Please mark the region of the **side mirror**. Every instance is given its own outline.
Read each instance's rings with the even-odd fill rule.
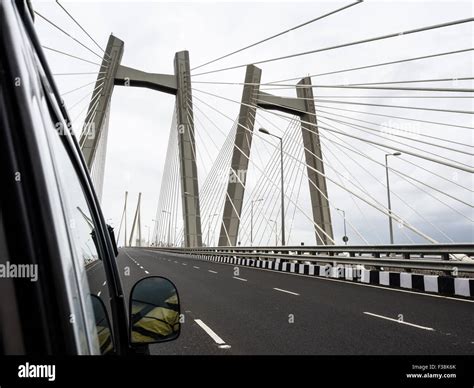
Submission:
[[[180,304],[177,290],[173,283],[167,279],[162,277],[148,277],[137,282],[133,287],[131,292],[129,309],[130,319],[130,343],[135,346],[140,345],[144,345],[169,341],[177,339],[180,333]]]
[[[114,252],[115,257],[119,256],[118,255],[118,249],[116,240],[114,232],[114,228],[107,224],[107,228],[112,244]]]
[[[103,302],[100,298],[95,295],[91,295],[91,301],[95,319],[95,324],[97,333],[97,337],[99,344],[101,354],[106,354],[114,350],[114,346],[111,327],[106,308]]]

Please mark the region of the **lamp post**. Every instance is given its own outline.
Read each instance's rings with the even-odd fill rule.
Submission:
[[[215,216],[218,216],[218,214],[216,213],[212,215],[211,214],[208,228],[208,240],[207,238],[208,242],[207,245],[209,248],[210,244],[210,229],[212,221]]]
[[[156,233],[154,237],[155,238],[154,245],[154,246],[158,246],[158,238],[157,234],[159,233]],[[152,219],[152,222],[154,222],[154,234],[157,226],[156,224],[158,222],[154,219]]]
[[[276,220],[270,219],[269,221],[274,223],[275,233],[275,243],[277,247],[278,244],[278,237],[277,222]]]
[[[285,239],[285,218],[284,214],[285,210],[284,205],[284,180],[283,157],[283,141],[282,137],[275,135],[271,133],[266,129],[265,128],[261,128],[260,127],[259,132],[272,136],[280,140],[280,157],[281,179],[281,220],[282,242],[282,246],[286,246]]]
[[[349,239],[347,235],[346,224],[346,220],[345,211],[339,208],[334,208],[338,211],[342,212],[343,216],[344,234],[343,238],[342,239],[346,246]]]
[[[167,245],[169,248],[170,244],[170,237],[171,221],[171,213],[170,211],[162,210],[163,213],[167,213],[169,215],[168,226],[168,230]]]
[[[399,152],[393,152],[395,153],[385,154],[385,167],[386,171],[387,191],[388,208],[389,216],[389,224],[390,240],[390,244],[392,245],[394,244],[393,229],[393,224],[391,214],[392,214],[391,207],[390,187],[389,180],[388,159],[389,156],[399,156],[402,154]]]
[[[150,244],[150,227],[147,225],[145,225],[145,228],[147,228],[148,232],[147,245],[149,248]]]
[[[253,207],[255,202],[259,202],[264,200],[262,199],[251,200],[251,237],[250,235],[251,241],[251,246],[253,246]]]

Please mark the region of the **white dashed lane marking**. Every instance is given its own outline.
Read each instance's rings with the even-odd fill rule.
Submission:
[[[384,316],[368,312],[364,312],[364,314],[391,321],[397,323],[406,325],[421,329],[430,331],[434,331],[434,329],[429,327],[422,326],[407,322],[406,322],[402,320],[391,318]]]
[[[294,292],[278,288],[272,288],[275,290],[286,293],[297,296],[299,296],[299,294]]]
[[[199,319],[195,319],[195,322],[213,339],[215,343],[219,345],[219,348],[223,349],[227,349],[231,347],[230,345],[226,344],[224,340],[220,337],[207,325],[201,320]]]
[[[217,274],[218,272],[212,270],[208,270],[208,272],[212,273]]]

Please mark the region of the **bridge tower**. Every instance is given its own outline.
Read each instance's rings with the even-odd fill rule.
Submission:
[[[197,247],[202,246],[202,238],[198,178],[196,162],[196,154],[194,124],[192,106],[189,53],[185,51],[176,53],[174,61],[175,74],[167,74],[149,73],[121,65],[121,60],[124,49],[124,42],[114,36],[110,35],[94,90],[101,88],[101,92],[90,101],[88,112],[80,138],[80,143],[87,165],[93,176],[94,184],[102,190],[105,162],[98,163],[98,150],[102,147],[106,147],[106,141],[101,141],[101,136],[106,136],[108,129],[108,120],[106,120],[109,110],[111,98],[114,86],[132,86],[148,88],[176,96],[176,108],[181,188],[184,234],[184,243],[186,247]],[[94,180],[94,172],[98,178]],[[105,149],[101,153],[105,155]]]
[[[243,92],[235,138],[230,170],[228,180],[227,194],[223,214],[223,220],[219,237],[219,246],[233,246],[237,245],[238,234],[245,190],[246,178],[248,168],[256,111],[256,107],[255,97],[257,95],[261,78],[261,70],[253,65],[247,67]]]
[[[322,245],[332,245],[333,233],[328,197],[326,180],[324,175],[319,174],[314,170],[324,174],[324,169],[311,81],[310,77],[302,78],[295,87],[298,98],[282,97],[259,91],[259,85],[261,77],[261,70],[253,65],[247,66],[238,124],[238,128],[236,133],[222,223],[219,239],[219,246],[236,246],[237,242],[244,195],[248,163],[250,156],[254,125],[255,115],[258,108],[279,111],[299,116],[301,121],[303,144],[305,148],[305,155],[313,218],[313,222],[322,233],[315,233],[317,244]]]

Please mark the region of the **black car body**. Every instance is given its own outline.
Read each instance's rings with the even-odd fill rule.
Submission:
[[[0,243],[0,318],[0,353],[5,354],[97,354],[109,353],[124,354],[143,352],[143,347],[130,346],[127,308],[115,260],[117,250],[111,228],[106,224],[77,140],[70,127],[70,121],[55,84],[34,29],[34,15],[28,1],[0,0]],[[30,276],[36,271],[36,279]]]

